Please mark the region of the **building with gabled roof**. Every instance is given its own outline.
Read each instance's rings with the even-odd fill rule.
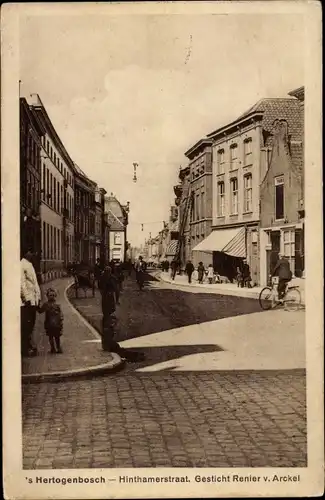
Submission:
[[[108,196],[105,196],[104,207],[104,211],[107,218],[109,229],[109,240],[108,244],[109,252],[109,261],[113,260],[123,262],[125,261],[127,248],[127,229],[128,221],[129,203],[122,205],[112,193]]]
[[[304,220],[305,216],[304,203],[304,86],[289,93],[296,98],[294,114],[284,113],[275,120],[271,132],[272,139],[268,157],[268,161],[262,174],[260,189],[260,268],[261,284],[265,285],[277,262],[279,253],[285,255],[289,262],[292,273],[297,278],[302,278],[305,272],[304,263]]]

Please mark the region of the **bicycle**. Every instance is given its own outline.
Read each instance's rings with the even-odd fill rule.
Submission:
[[[289,283],[286,284],[284,295],[281,302],[278,298],[278,290],[277,292],[278,279],[277,277],[273,277],[269,286],[264,287],[261,291],[259,295],[259,301],[260,307],[264,310],[268,310],[276,308],[278,306],[282,306],[289,311],[293,311],[299,309],[301,302],[301,295],[298,286],[289,286]]]

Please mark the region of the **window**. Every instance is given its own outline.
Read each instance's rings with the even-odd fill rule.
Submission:
[[[48,261],[50,258],[50,237],[49,224],[46,224],[46,257]]]
[[[52,161],[53,158],[53,149],[51,145],[50,150],[50,155]]]
[[[54,231],[53,238],[53,257],[56,261],[57,257],[56,253],[57,247],[57,228],[55,227],[52,229],[54,230],[53,233]]]
[[[42,240],[42,258],[43,260],[46,259],[46,224],[47,223],[43,222]]]
[[[54,151],[54,163],[56,166],[56,154]]]
[[[46,168],[45,164],[43,164],[42,179],[42,199],[45,200],[45,193],[46,188],[45,184],[46,176]]]
[[[281,176],[275,178],[275,218],[276,220],[283,219],[284,217],[284,178],[285,177]]]
[[[60,203],[60,185],[58,181],[57,183],[57,210],[60,214],[60,208],[61,210]]]
[[[224,182],[219,182],[218,185],[218,200],[217,198],[218,204],[218,216],[224,216],[225,214],[225,186]]]
[[[196,194],[196,220],[200,220],[200,194],[198,194],[200,193]]]
[[[49,244],[49,257],[51,261],[53,257],[53,228],[51,224],[50,227],[50,236],[49,241],[50,239]]]
[[[217,154],[217,160],[218,172],[219,174],[224,173],[224,164],[225,160],[224,149],[220,149]]]
[[[282,232],[283,250],[284,256],[288,259],[290,266],[290,268],[294,275],[295,267],[295,230],[293,229],[288,229],[290,230],[285,230]]]
[[[64,209],[63,202],[63,187],[61,184],[60,189],[60,201],[61,213],[63,213],[63,207]]]
[[[205,216],[205,194],[203,190],[201,192],[201,218],[203,219]]]
[[[53,204],[54,210],[57,210],[56,201],[56,179],[54,176],[53,181]]]
[[[49,192],[51,196],[50,197],[50,205],[52,208],[53,204],[53,176],[51,172],[50,177],[50,190]]]
[[[45,196],[45,200],[48,205],[49,201],[49,196],[48,198],[50,186],[49,185],[49,171],[50,170],[46,169],[46,179]]]
[[[48,154],[50,150],[49,142],[47,139],[46,144],[46,150]]]
[[[252,175],[248,175],[244,176],[244,212],[251,212],[252,210]]]
[[[238,151],[237,144],[233,144],[230,148],[230,154],[231,168],[236,168],[237,160],[237,153]]]
[[[244,164],[247,165],[251,164],[252,160],[251,161],[252,155],[252,140],[251,138],[247,138],[244,142]]]
[[[238,180],[237,178],[233,178],[230,182],[231,194],[231,214],[237,214],[238,212]]]

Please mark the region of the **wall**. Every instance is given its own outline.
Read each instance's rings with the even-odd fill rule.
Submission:
[[[72,169],[63,158],[51,137],[47,133],[42,141],[41,164],[41,211],[42,253],[42,271],[45,275],[44,278],[47,279],[47,274],[54,270],[56,275],[61,275],[65,267],[65,263],[72,262],[74,255],[74,173]],[[65,206],[67,210],[67,215],[66,234],[64,234],[63,215]]]
[[[120,258],[121,262],[124,262],[125,244],[125,235],[124,231],[110,231],[109,234],[109,260]],[[120,243],[116,243],[115,235],[119,235],[120,241]]]
[[[216,141],[213,146],[213,211],[212,215],[213,221],[213,226],[219,226],[249,222],[259,220],[259,194],[260,172],[261,126],[252,124],[238,131]],[[244,176],[252,174],[252,209],[245,213],[244,206]],[[231,187],[230,180],[236,177],[238,180],[238,210],[236,215],[231,213],[230,197]],[[224,214],[222,217],[218,210],[218,182],[224,182],[225,191],[225,205]],[[220,174],[218,164],[218,151],[224,149],[224,173]],[[251,152],[248,156],[244,154],[244,141],[251,138]],[[231,146],[237,144],[237,157],[232,164],[230,158],[230,154]]]
[[[286,252],[293,274],[300,276],[304,266],[303,261],[304,255],[303,222],[299,217],[298,211],[302,194],[303,171],[296,167],[291,154],[291,149],[288,140],[288,131],[286,121],[278,121],[274,131],[274,142],[269,167],[261,185],[260,218],[260,231],[261,253],[260,264],[261,284],[266,285],[268,275],[276,260],[278,252]],[[276,220],[275,182],[279,178],[283,179],[284,192],[283,197],[284,203],[283,218]],[[278,248],[272,245],[272,239],[277,234]],[[290,234],[291,245],[285,245],[285,239]],[[303,153],[301,148],[300,153],[302,158]]]

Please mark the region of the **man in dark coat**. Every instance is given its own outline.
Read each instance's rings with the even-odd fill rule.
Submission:
[[[171,276],[172,280],[174,280],[176,275],[178,265],[177,260],[174,259],[171,263],[170,268],[171,266]]]
[[[292,274],[289,263],[285,256],[279,253],[279,258],[277,263],[273,271],[272,276],[278,276],[279,281],[278,282],[278,297],[281,302],[285,294],[286,284],[292,280]]]
[[[251,288],[251,277],[249,264],[248,264],[246,259],[245,258],[243,262],[242,273],[242,279],[241,286],[243,287],[247,286],[245,287]]]
[[[133,351],[121,347],[113,338],[115,334],[115,330],[114,328],[116,321],[115,313],[117,301],[116,300],[116,292],[118,289],[116,277],[112,274],[112,270],[110,266],[106,266],[100,278],[100,289],[102,296],[102,311],[103,315],[102,328],[102,347],[104,351],[115,352],[128,361],[134,362],[143,361],[145,357],[142,352]]]
[[[102,341],[103,349],[106,350],[105,348],[110,342],[113,336],[113,332],[111,328],[111,315],[115,312],[116,308],[116,301],[117,285],[116,278],[113,276],[111,266],[106,266],[100,278],[99,283],[99,287],[101,294],[101,304],[103,316],[102,323]]]
[[[195,269],[193,263],[189,260],[186,265],[185,270],[186,273],[188,277],[188,282],[191,283],[192,275]]]

